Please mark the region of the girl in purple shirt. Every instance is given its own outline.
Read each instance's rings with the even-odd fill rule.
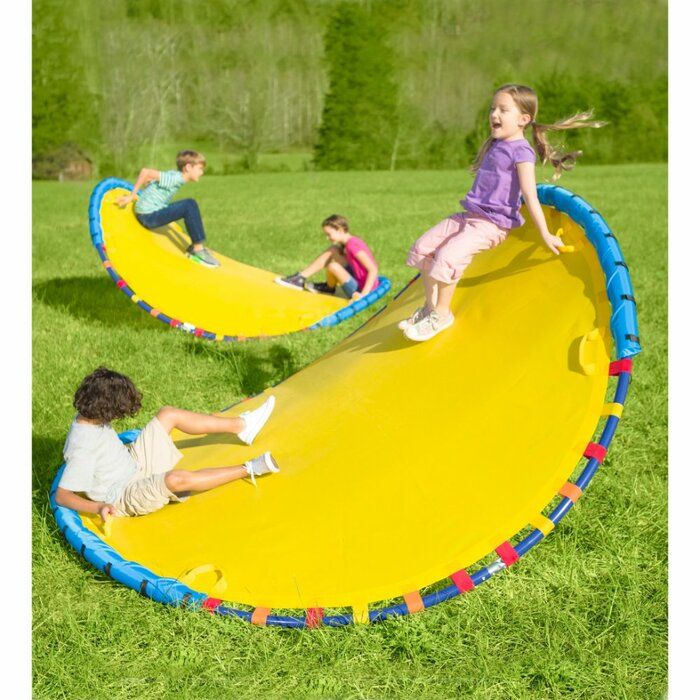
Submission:
[[[378,286],[378,268],[375,258],[364,240],[350,233],[348,220],[339,215],[333,215],[321,222],[322,230],[332,245],[327,249],[304,269],[286,277],[274,280],[279,284],[301,290],[305,289],[316,293],[337,294],[348,299],[358,299],[372,291]],[[326,282],[310,283],[306,279],[323,269],[326,271]]]
[[[557,256],[563,241],[550,233],[536,193],[535,166],[538,156],[542,163],[551,162],[555,170],[554,179],[558,178],[563,170],[570,170],[581,151],[559,152],[550,145],[546,136],[546,131],[602,126],[603,122],[591,120],[592,112],[583,112],[551,124],[535,123],[538,106],[537,95],[530,87],[508,84],[498,89],[493,97],[489,118],[491,134],[482,146],[471,169],[477,173],[472,187],[461,203],[465,211],[450,216],[422,235],[411,248],[406,264],[420,270],[425,290],[425,304],[398,325],[408,339],[425,342],[453,324],[454,317],[450,309],[452,298],[458,282],[474,255],[502,243],[511,229],[521,226],[524,221],[520,213],[521,194],[545,245]],[[525,137],[524,132],[530,126],[537,154]]]

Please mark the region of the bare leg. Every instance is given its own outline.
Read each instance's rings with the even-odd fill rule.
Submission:
[[[443,317],[449,316],[451,312],[450,308],[452,299],[454,295],[458,282],[448,283],[434,281],[437,288],[437,302],[433,308]]]
[[[435,309],[437,302],[438,282],[432,278],[424,271],[421,275],[425,291],[425,304],[430,310]]]
[[[306,278],[310,277],[327,266],[333,255],[337,250],[336,246],[331,246],[322,253],[311,263],[299,273]]]
[[[187,434],[197,435],[211,433],[229,433],[238,434],[245,428],[245,421],[238,417],[230,418],[193,412],[173,407],[167,406],[160,409],[156,416],[168,434],[175,428]]]
[[[334,286],[337,284],[343,284],[350,280],[351,276],[345,267],[338,262],[334,260],[327,265],[327,276],[329,280],[329,285]],[[333,282],[330,281],[332,278]]]
[[[195,471],[190,471],[177,469],[169,471],[165,474],[165,483],[169,490],[175,494],[192,491],[205,491],[248,476],[246,468],[242,465],[237,466],[206,468]]]

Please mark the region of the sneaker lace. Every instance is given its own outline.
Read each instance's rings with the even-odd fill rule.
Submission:
[[[411,322],[414,324],[418,322],[422,319],[425,307],[419,307],[413,314],[411,318]]]
[[[255,470],[252,463],[248,463],[244,466],[246,466],[246,471],[247,471],[253,485],[256,485]]]

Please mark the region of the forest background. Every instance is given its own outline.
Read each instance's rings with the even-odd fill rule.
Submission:
[[[534,85],[541,99],[540,121],[549,121],[591,106],[610,125],[594,134],[586,130],[567,135],[569,144],[584,150],[586,163],[657,162],[667,159],[667,2],[658,0],[570,0],[553,6],[549,0],[530,0],[514,5],[503,0],[409,0],[341,2],[337,0],[71,0],[33,0],[33,177],[58,178],[69,160],[82,157],[91,164],[91,177],[113,175],[132,178],[139,166],[165,167],[181,147],[198,148],[207,154],[210,174],[227,174],[242,171],[320,169],[446,169],[466,167],[486,133],[486,115],[492,89],[500,83],[514,81]]]

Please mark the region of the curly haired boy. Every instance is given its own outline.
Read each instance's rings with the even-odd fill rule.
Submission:
[[[57,505],[80,511],[99,514],[104,521],[110,516],[136,516],[153,512],[172,502],[182,501],[191,492],[208,490],[248,476],[255,480],[256,476],[280,471],[269,451],[241,465],[215,467],[191,471],[174,468],[182,456],[169,434],[175,428],[188,434],[233,433],[245,444],[251,444],[270,416],[276,399],[272,395],[258,408],[233,418],[197,413],[169,406],[161,408],[131,444],[124,445],[111,425],[111,421],[136,414],[141,409],[141,394],[129,378],[104,367],[100,367],[83,379],[75,395],[73,404],[78,413],[69,430],[64,449],[65,467],[56,494]]]

